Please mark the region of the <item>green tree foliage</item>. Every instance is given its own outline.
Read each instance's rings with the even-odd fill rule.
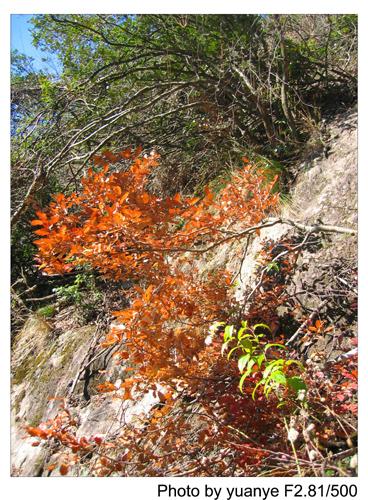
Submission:
[[[352,16],[166,15],[123,16],[119,15],[43,15],[34,17],[34,44],[56,54],[63,66],[63,73],[57,81],[44,75],[39,80],[38,91],[46,111],[28,139],[37,136],[38,141],[28,159],[31,170],[41,163],[46,176],[55,169],[69,172],[66,185],[83,170],[85,164],[99,149],[141,144],[159,149],[163,160],[161,187],[190,190],[218,175],[220,166],[249,150],[255,150],[273,159],[289,159],[301,145],[307,116],[316,119],[319,109],[337,97],[352,100],[356,94],[356,18]]]
[[[76,189],[90,159],[105,147],[115,151],[140,144],[149,150],[155,149],[161,155],[161,165],[151,180],[151,190],[164,194],[200,192],[201,188],[233,167],[244,153],[256,163],[265,158],[280,169],[280,161],[287,165],[300,152],[313,124],[331,103],[352,102],[356,96],[357,17],[350,15],[138,15],[38,15],[33,18],[34,44],[56,55],[62,68],[60,76],[34,71],[30,60],[21,54],[13,53],[12,76],[12,224],[23,228],[14,241],[16,255],[20,255],[18,247],[29,238],[25,224],[34,208],[47,205],[53,192],[69,193]]]

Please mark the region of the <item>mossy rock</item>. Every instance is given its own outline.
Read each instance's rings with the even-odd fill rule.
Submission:
[[[40,308],[37,310],[37,314],[44,318],[50,318],[54,316],[56,312],[56,305],[54,304],[50,304]]]
[[[52,329],[47,321],[37,314],[29,319],[17,337],[13,351],[12,360],[12,385],[17,387],[22,397],[18,396],[13,405],[13,411],[31,425],[37,425],[46,418],[50,418],[49,413],[50,409],[54,408],[54,404],[48,404],[53,396],[62,397],[66,395],[68,383],[76,374],[80,368],[79,364],[88,350],[95,331],[95,326],[82,327],[67,330],[57,337],[53,334]]]

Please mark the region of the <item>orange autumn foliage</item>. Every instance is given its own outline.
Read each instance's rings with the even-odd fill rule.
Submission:
[[[61,194],[55,196],[47,211],[36,211],[37,218],[30,223],[41,228],[34,233],[42,237],[35,241],[39,251],[38,256],[42,269],[48,273],[66,273],[79,264],[88,263],[105,275],[116,279],[141,278],[143,274],[153,278],[167,267],[166,258],[169,253],[181,252],[187,248],[192,250],[195,244],[208,242],[215,243],[223,239],[240,223],[247,226],[259,223],[278,203],[278,195],[272,193],[273,183],[266,183],[262,175],[253,173],[247,164],[221,192],[216,201],[210,189],[205,187],[205,195],[202,199],[177,195],[170,197],[159,197],[147,191],[147,182],[152,169],[157,165],[158,155],[154,154],[142,158],[132,153],[130,169],[109,173],[109,165],[105,163],[99,173],[90,169],[82,181],[82,191],[68,196]],[[126,159],[129,152],[125,151],[118,156]],[[101,157],[94,161],[101,164]],[[183,226],[178,229],[178,222]]]
[[[41,228],[34,232],[41,237],[36,242],[41,270],[47,273],[66,273],[79,265],[88,264],[105,276],[117,280],[133,279],[137,284],[130,290],[131,308],[115,312],[116,319],[124,324],[124,329],[112,328],[103,343],[104,347],[116,344],[124,345],[124,352],[129,352],[129,360],[137,369],[139,376],[149,380],[169,380],[187,375],[204,345],[204,332],[213,321],[225,319],[224,315],[229,305],[228,288],[231,280],[223,269],[208,276],[200,276],[192,255],[201,254],[207,249],[235,237],[241,228],[257,225],[278,204],[278,195],[272,192],[274,183],[267,183],[260,173],[255,174],[249,164],[245,165],[215,199],[214,193],[206,186],[202,199],[184,196],[160,197],[148,191],[147,184],[150,173],[158,163],[158,155],[153,153],[149,156],[142,157],[136,152],[125,151],[117,155],[107,153],[95,159],[95,163],[102,168],[97,172],[90,169],[83,179],[81,192],[67,196],[60,194],[55,196],[47,211],[37,211],[37,218],[30,223]],[[131,167],[117,172],[109,172],[109,164],[123,160],[131,159]]]
[[[35,232],[40,238],[36,240],[39,266],[43,272],[51,274],[67,273],[79,266],[87,264],[106,277],[118,281],[130,280],[133,286],[128,290],[129,308],[114,312],[115,320],[101,344],[101,348],[115,347],[114,360],[132,375],[116,387],[111,380],[99,385],[100,391],[131,400],[140,391],[154,390],[165,406],[154,412],[148,427],[153,436],[162,431],[163,421],[167,430],[161,449],[171,449],[180,454],[192,447],[179,432],[186,430],[185,415],[173,421],[171,414],[176,414],[176,404],[171,395],[176,391],[192,394],[205,389],[206,397],[202,405],[215,420],[218,410],[211,400],[216,400],[222,411],[229,407],[235,424],[241,426],[246,422],[263,421],[261,435],[274,426],[273,422],[266,423],[252,401],[245,406],[236,390],[236,370],[230,386],[226,380],[226,372],[232,374],[227,361],[220,356],[220,339],[213,339],[211,346],[205,343],[209,327],[214,321],[227,321],[233,305],[229,288],[232,280],[224,269],[202,272],[200,257],[210,249],[241,237],[242,230],[261,224],[263,219],[278,207],[278,195],[273,192],[274,182],[268,182],[259,172],[255,173],[247,161],[223,190],[216,195],[207,187],[202,198],[178,195],[170,197],[157,196],[148,189],[149,176],[158,162],[158,154],[142,157],[139,150],[134,152],[126,150],[119,154],[106,153],[94,159],[96,169],[89,169],[82,181],[81,191],[70,195],[58,194],[46,211],[36,211],[37,218],[30,223],[39,227]],[[153,459],[150,444],[137,436],[144,432],[138,429],[125,429],[124,436],[115,441],[115,446],[128,447],[135,455],[151,457],[152,469],[146,474],[158,474],[165,459]],[[201,449],[211,443],[230,440],[226,425],[219,434],[216,429],[201,432],[198,443]],[[245,448],[240,444],[239,455],[244,462],[252,463],[264,456],[263,451]],[[116,461],[101,457],[101,471],[120,470]],[[29,427],[28,432],[42,439],[56,436],[46,428],[36,431]],[[65,437],[62,443],[78,453],[80,441]],[[220,456],[218,467],[226,467],[225,455],[233,453],[230,448]],[[113,171],[108,167],[120,161],[121,171]],[[166,389],[160,393],[160,386]]]

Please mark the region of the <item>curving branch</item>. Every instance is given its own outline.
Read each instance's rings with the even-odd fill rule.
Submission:
[[[187,247],[168,247],[164,248],[160,247],[150,247],[143,244],[136,250],[144,252],[148,251],[159,252],[165,252],[169,253],[174,252],[188,252],[201,254],[213,250],[214,248],[232,240],[241,239],[257,232],[263,229],[279,224],[286,224],[297,228],[308,233],[328,232],[355,235],[358,233],[355,229],[337,226],[320,224],[311,225],[307,225],[287,219],[279,218],[273,219],[271,218],[254,226],[252,226],[242,231],[232,234],[213,243],[206,247],[201,248]]]

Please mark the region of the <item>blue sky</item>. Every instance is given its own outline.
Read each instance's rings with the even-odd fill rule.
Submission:
[[[28,14],[13,14],[11,17],[11,48],[17,50],[22,53],[32,57],[34,59],[33,64],[34,69],[37,70],[43,69],[53,73],[58,73],[58,69],[60,72],[60,65],[52,54],[43,52],[35,48],[32,44],[32,36],[30,30],[32,26],[29,22],[32,16]],[[42,59],[47,57],[50,61],[48,62],[41,61]]]

